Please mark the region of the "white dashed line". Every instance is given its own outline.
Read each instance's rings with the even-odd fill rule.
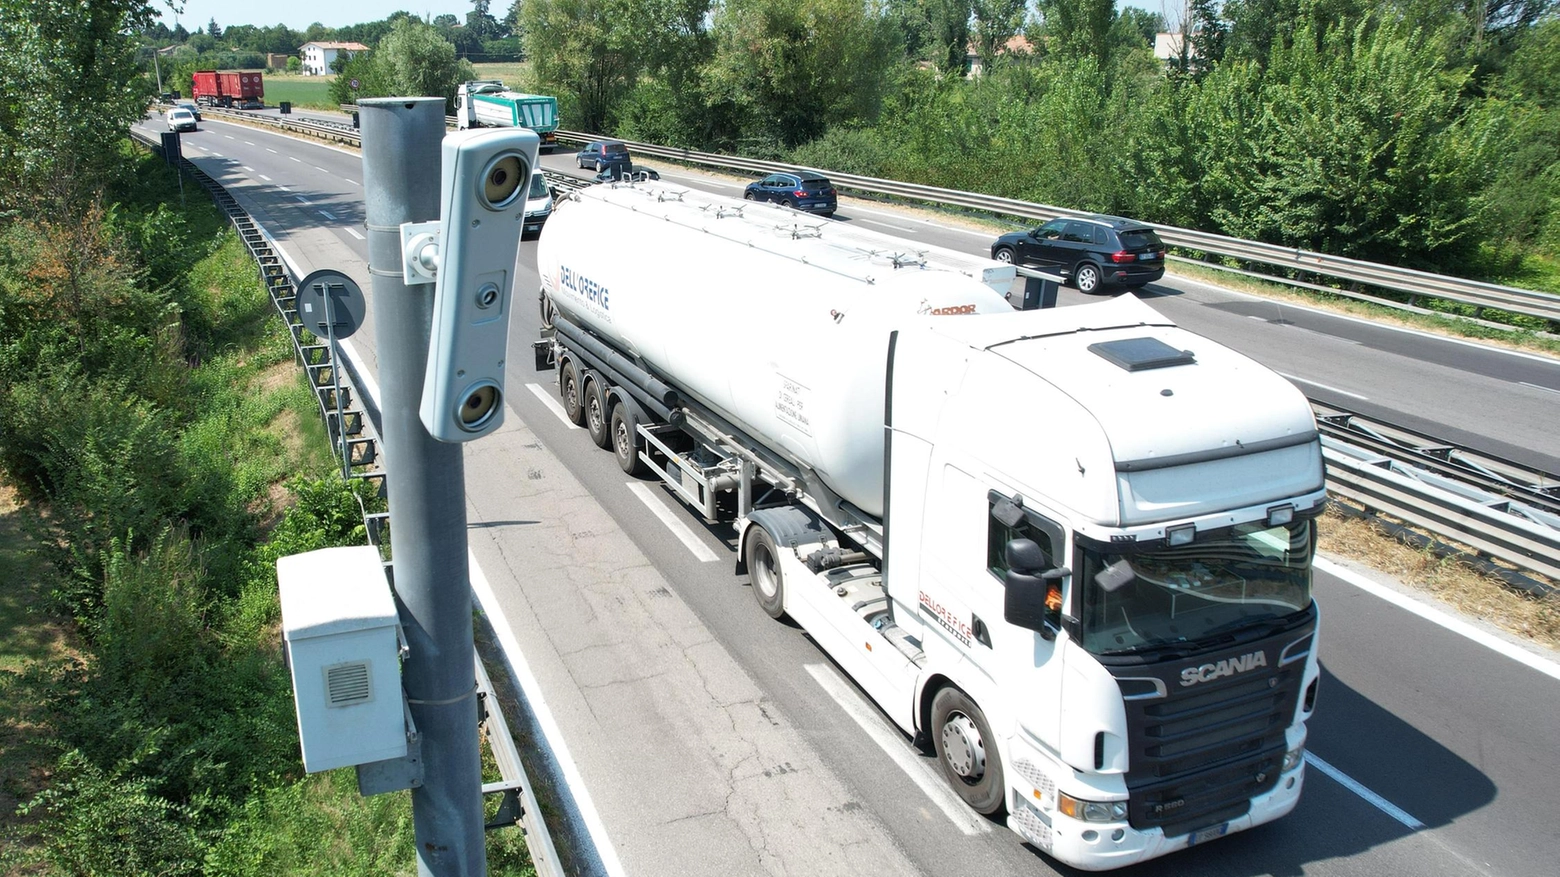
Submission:
[[[325,217],[332,220],[337,219],[334,215],[328,211],[322,209],[317,211]]]
[[[362,185],[357,181],[353,180],[349,178],[342,178],[347,182],[354,185]]]
[[[361,241],[366,239],[364,236],[351,227],[345,227],[344,230],[353,237]]]
[[[314,166],[315,169],[325,173],[329,173],[329,171],[322,167],[318,166]]]
[[[574,430],[581,428],[569,420],[566,413],[559,402],[541,385],[529,382],[526,387],[565,425],[567,429]]]
[[[251,172],[254,172],[254,168],[253,168],[249,166],[242,166],[244,170]]]
[[[1279,372],[1280,375],[1294,382],[1301,383],[1328,391],[1364,401],[1369,399],[1365,396],[1333,387],[1285,373]]]
[[[273,179],[260,173],[259,178],[270,183]]]
[[[294,156],[288,156],[290,160],[301,163],[301,159],[298,158]]]
[[[1422,822],[1318,757],[1313,753],[1308,751],[1305,755],[1306,762],[1411,830],[1416,831],[1425,827]]]
[[[295,199],[304,204],[308,204],[309,200],[305,197],[300,195],[294,195]]]
[[[667,528],[680,541],[686,546],[698,561],[711,562],[718,560],[716,553],[698,539],[689,527],[677,517],[669,507],[652,493],[650,486],[644,483],[634,482],[626,485]]]
[[[251,141],[249,141],[245,140],[244,143],[251,146],[256,145]]]
[[[290,192],[291,191],[289,187],[281,185],[275,186],[282,191]]]
[[[804,667],[820,686],[867,734],[953,823],[965,835],[976,835],[991,832],[990,824],[965,806],[932,768],[933,761],[915,756],[902,738],[885,726],[879,713],[864,703],[861,698],[829,665],[811,662]]]
[[[233,136],[229,135],[222,135],[227,139],[235,139]]]
[[[222,157],[221,154],[215,151],[208,148],[206,151],[212,156],[218,157]]]
[[[277,150],[267,147],[266,146],[266,150],[274,154],[279,154]]]

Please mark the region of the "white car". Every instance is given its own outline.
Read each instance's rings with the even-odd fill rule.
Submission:
[[[546,221],[553,211],[554,205],[552,192],[545,179],[541,169],[535,169],[532,174],[526,203],[522,234],[539,234]]]
[[[174,107],[166,112],[166,121],[171,131],[198,131],[198,123],[194,114],[186,108],[180,107]]]

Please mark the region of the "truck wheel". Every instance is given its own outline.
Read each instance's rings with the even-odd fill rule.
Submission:
[[[981,815],[996,818],[1005,810],[1005,782],[996,740],[983,713],[965,693],[956,687],[949,686],[940,690],[933,699],[930,733],[933,739],[941,771],[958,796]]]
[[[779,566],[778,553],[772,538],[762,527],[755,527],[746,544],[745,558],[754,596],[759,604],[770,617],[777,619],[784,617],[784,587],[783,576]]]
[[[585,425],[592,441],[601,449],[611,449],[613,441],[608,421],[609,415],[606,405],[605,394],[599,380],[590,380],[584,389],[585,408]]]
[[[630,477],[641,478],[647,474],[645,464],[639,457],[635,438],[637,426],[634,418],[624,403],[619,401],[612,406],[609,424],[611,446],[621,470]]]
[[[585,412],[582,400],[576,365],[572,361],[565,364],[560,372],[559,387],[566,415],[571,423],[578,425],[584,425]]]

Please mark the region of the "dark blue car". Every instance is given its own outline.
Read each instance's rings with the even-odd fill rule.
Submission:
[[[771,174],[759,181],[747,185],[743,198],[752,201],[770,201],[800,210],[831,217],[837,208],[837,193],[828,179],[818,174],[782,172]]]

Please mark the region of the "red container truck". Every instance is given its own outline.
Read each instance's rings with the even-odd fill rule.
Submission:
[[[264,94],[262,73],[255,71],[211,71],[195,71],[192,76],[193,98],[199,105],[246,108],[257,108],[260,104]]]

